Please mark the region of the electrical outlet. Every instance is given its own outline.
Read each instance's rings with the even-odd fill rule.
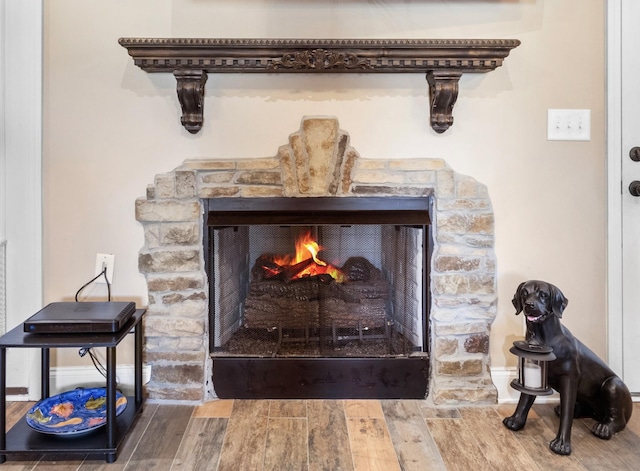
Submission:
[[[547,140],[553,140],[578,141],[590,141],[590,110],[586,109],[548,109],[548,131]]]
[[[106,276],[110,284],[113,283],[114,264],[114,260],[115,256],[112,254],[103,254],[99,253],[96,255],[96,259],[95,274],[96,276],[102,273],[106,267]],[[105,284],[107,283],[104,276],[100,276],[95,282]]]

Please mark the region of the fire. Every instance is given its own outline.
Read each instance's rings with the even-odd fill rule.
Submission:
[[[317,258],[317,256],[320,250],[320,247],[317,242],[313,240],[310,233],[306,233],[296,241],[296,252],[295,263],[299,263],[309,258],[308,255],[309,253],[313,259],[315,263],[321,266],[327,266],[327,263]]]
[[[283,255],[277,256],[272,260],[282,267],[291,267],[301,263],[303,267],[292,276],[291,279],[297,279],[305,277],[328,274],[338,282],[345,282],[345,275],[336,267],[320,259],[318,255],[322,249],[312,236],[310,232],[306,232],[299,237],[295,244],[296,248],[295,256],[291,255]],[[309,261],[309,263],[303,263],[301,262]]]

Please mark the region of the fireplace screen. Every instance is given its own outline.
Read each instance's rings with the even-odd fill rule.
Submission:
[[[366,357],[405,356],[426,351],[426,301],[428,224],[370,224],[361,212],[356,218],[359,223],[321,224],[304,223],[278,224],[280,211],[267,215],[261,214],[255,223],[250,223],[252,217],[242,218],[243,224],[217,224],[225,220],[224,214],[209,218],[208,239],[211,301],[210,334],[211,351],[214,356],[269,357]],[[348,220],[349,216],[343,214],[335,220]],[[313,213],[302,215],[304,219],[313,219]],[[229,217],[230,222],[238,222],[235,214]],[[271,225],[263,222],[270,219],[275,220]]]

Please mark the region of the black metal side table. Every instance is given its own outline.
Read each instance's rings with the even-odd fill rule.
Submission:
[[[8,455],[57,455],[80,454],[104,455],[106,462],[113,463],[117,458],[117,453],[127,433],[142,410],[143,403],[142,384],[142,351],[143,339],[141,320],[146,310],[138,309],[124,328],[115,333],[33,334],[24,332],[21,324],[0,337],[0,463],[4,463]],[[77,437],[60,437],[41,433],[31,428],[23,416],[13,428],[6,433],[6,348],[41,348],[41,395],[43,399],[50,396],[50,348],[106,347],[106,422],[105,426]],[[116,347],[132,330],[135,336],[134,377],[134,397],[127,397],[127,408],[116,418]]]

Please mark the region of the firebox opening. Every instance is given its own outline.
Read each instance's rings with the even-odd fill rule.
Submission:
[[[324,198],[306,198],[210,199],[205,201],[206,221],[205,240],[207,269],[210,290],[209,349],[214,365],[214,385],[217,391],[231,387],[228,383],[216,387],[216,376],[233,361],[234,368],[256,370],[262,364],[250,362],[268,359],[278,361],[325,360],[366,360],[368,365],[388,371],[387,364],[370,362],[401,359],[421,359],[421,363],[401,374],[421,376],[420,384],[424,384],[424,369],[429,350],[428,318],[429,302],[429,258],[431,253],[430,198]],[[241,393],[254,397],[256,384],[247,377]],[[323,364],[329,376],[338,364]],[[307,381],[306,377],[295,381],[294,388],[300,388]],[[283,392],[279,389],[275,397],[304,394]],[[308,370],[310,365],[296,363],[296,370]],[[425,385],[412,394],[424,394]],[[264,385],[257,389],[268,389],[272,385]],[[324,377],[315,381],[329,381]]]

